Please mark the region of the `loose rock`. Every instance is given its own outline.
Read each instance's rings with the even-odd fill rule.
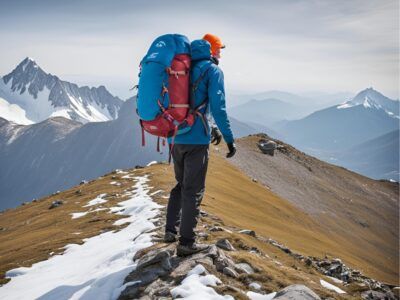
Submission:
[[[56,201],[53,201],[49,208],[50,209],[52,209],[58,207],[63,204],[63,201],[59,200],[54,200]]]
[[[239,264],[235,264],[235,269],[238,273],[242,273],[253,274],[255,272],[253,268],[249,264],[245,263],[237,263]]]
[[[246,229],[242,229],[244,230],[240,230],[239,233],[246,234],[251,236],[256,237],[256,235],[255,231]]]
[[[237,272],[231,268],[229,267],[225,267],[223,270],[223,274],[224,274],[233,278],[238,278],[239,276]]]
[[[282,300],[294,300],[292,299],[301,300],[320,300],[320,298],[317,294],[307,287],[303,285],[290,285],[277,293],[273,299]]]
[[[235,249],[229,241],[230,240],[225,239],[221,239],[217,241],[216,246],[222,249],[229,251],[235,251]]]

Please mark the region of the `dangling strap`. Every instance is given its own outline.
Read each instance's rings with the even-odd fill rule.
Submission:
[[[171,158],[174,145],[175,136],[176,136],[178,129],[178,128],[177,124],[174,128],[174,132],[171,138],[171,142],[169,146],[169,156],[168,163],[170,164],[171,162]]]
[[[145,146],[145,131],[143,125],[142,120],[139,120],[140,126],[141,126],[142,136],[142,146]]]
[[[209,132],[206,120],[204,114],[200,113],[202,112],[196,111],[196,113],[200,118],[203,124],[203,126],[206,134],[207,136]]]
[[[157,137],[157,152],[160,152],[160,137]]]
[[[142,129],[142,146],[145,146],[145,132],[143,126],[141,127]]]

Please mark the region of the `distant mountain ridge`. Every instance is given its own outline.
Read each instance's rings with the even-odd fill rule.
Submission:
[[[61,80],[57,76],[44,72],[33,59],[27,57],[10,73],[4,76],[0,80],[0,97],[11,105],[15,105],[25,112],[25,119],[23,120],[25,124],[40,122],[50,117],[60,116],[83,123],[105,121],[116,119],[118,116],[118,112],[124,102],[120,99],[110,94],[104,86],[94,87],[90,88],[86,86],[80,87],[76,84]],[[0,116],[12,121],[12,116],[2,115]]]
[[[368,88],[358,93],[358,94],[352,99],[342,104],[337,106],[338,109],[344,109],[361,105],[367,108],[373,108],[378,110],[381,109],[385,111],[389,116],[399,119],[399,101],[393,100],[385,96],[372,88]]]
[[[399,101],[389,99],[371,88],[359,92],[353,99],[341,104],[317,111],[300,120],[286,122],[279,128],[274,128],[281,132],[287,141],[302,149],[310,148],[334,151],[348,148],[397,129],[399,125]]]
[[[357,145],[338,155],[336,159],[338,159],[332,163],[338,164],[359,173],[375,179],[391,179],[399,181],[399,128],[397,130],[390,132],[373,139],[367,141],[361,144]]]
[[[254,122],[260,124],[264,126],[270,126],[279,121],[284,120],[291,120],[299,118],[307,114],[308,110],[303,107],[287,102],[283,101],[279,99],[271,98],[260,100],[252,99],[245,103],[241,105],[236,106],[229,109],[229,113],[233,116],[239,120],[246,122]]]

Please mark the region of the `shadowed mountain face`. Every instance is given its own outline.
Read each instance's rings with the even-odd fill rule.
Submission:
[[[156,152],[156,139],[146,134],[146,147],[141,147],[141,131],[135,109],[135,100],[131,98],[125,102],[120,111],[119,118],[112,121],[83,124],[60,117],[49,119],[40,123],[27,126],[17,125],[0,118],[0,210],[18,205],[23,202],[74,186],[82,180],[90,180],[118,168],[126,168],[146,164],[153,160],[165,160],[168,153],[167,149],[161,154]]]
[[[340,154],[338,154],[336,159],[333,163],[341,165],[354,171],[372,178],[379,179],[385,178],[386,179],[393,179],[399,182],[399,130],[396,130],[355,146],[348,150]]]
[[[83,123],[90,122],[106,121],[116,119],[120,108],[123,102],[121,99],[110,94],[104,86],[94,87],[90,88],[86,86],[80,87],[75,84],[61,80],[57,76],[44,72],[31,58],[26,58],[10,73],[4,76],[0,80],[0,97],[4,99],[10,105],[14,105],[25,113],[24,124],[40,122],[50,117],[60,116]],[[1,115],[6,119],[13,120],[12,116]]]

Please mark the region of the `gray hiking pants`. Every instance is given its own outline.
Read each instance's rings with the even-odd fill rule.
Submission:
[[[175,144],[172,150],[172,156],[174,164],[175,177],[177,182],[176,186],[171,191],[167,207],[166,230],[176,234],[178,227],[180,235],[179,242],[183,245],[189,245],[195,242],[195,235],[194,230],[197,224],[200,209],[199,208],[204,194],[209,152],[209,145],[199,145]]]

